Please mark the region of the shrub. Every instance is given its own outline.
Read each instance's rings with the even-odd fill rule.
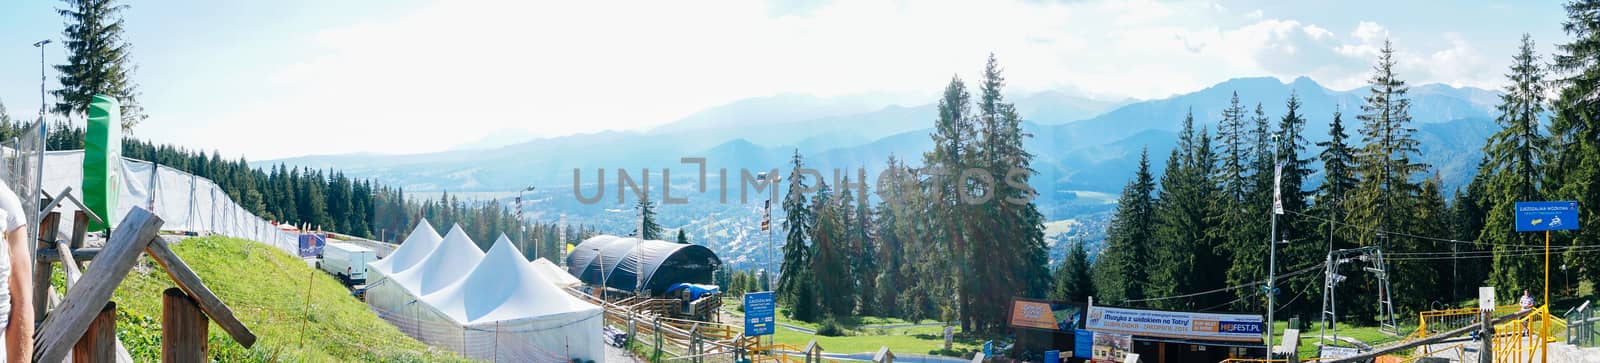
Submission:
[[[832,337],[844,336],[848,335],[848,330],[832,318],[828,318],[818,325],[817,335]]]

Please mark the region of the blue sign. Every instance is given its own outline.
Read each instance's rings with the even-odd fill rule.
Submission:
[[[748,293],[744,295],[744,324],[745,336],[774,335],[776,302],[773,291]]]
[[[1088,359],[1092,357],[1094,331],[1080,329],[1074,331],[1074,348],[1071,357]]]
[[[1540,202],[1515,202],[1515,231],[1520,232],[1554,231],[1565,230],[1578,230],[1578,205],[1577,201],[1542,201]]]
[[[325,236],[316,234],[300,234],[298,242],[299,257],[307,257],[320,256],[326,243]]]

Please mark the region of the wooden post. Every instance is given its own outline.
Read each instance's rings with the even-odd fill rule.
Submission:
[[[79,339],[74,346],[72,353],[72,362],[113,362],[117,360],[117,353],[116,346],[117,342],[115,325],[116,317],[116,304],[109,301],[96,317],[91,322],[87,331]]]
[[[1492,348],[1493,334],[1492,316],[1493,310],[1480,310],[1480,320],[1481,324],[1480,331],[1480,345],[1478,354],[1480,363],[1492,363],[1493,359],[1493,352]]]
[[[33,271],[33,297],[35,318],[40,319],[39,324],[47,316],[53,271],[50,261],[40,259],[36,253]],[[55,240],[59,232],[58,228],[60,215],[58,212],[51,212],[41,218],[38,234],[39,240],[31,244],[37,249],[55,245]]]
[[[204,362],[208,360],[207,340],[209,321],[196,302],[179,288],[169,288],[164,291],[162,321],[162,354],[163,362]]]
[[[74,214],[74,222],[72,235],[69,238],[69,245],[72,250],[82,249],[86,238],[89,221],[88,215],[82,210],[77,210]],[[80,271],[84,269],[84,260],[76,260],[76,265]]]

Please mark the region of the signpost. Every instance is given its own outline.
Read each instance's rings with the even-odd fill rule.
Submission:
[[[761,336],[774,334],[775,324],[775,310],[776,304],[773,291],[748,293],[744,295],[744,336]]]
[[[1545,232],[1545,279],[1543,316],[1541,320],[1540,348],[1542,357],[1547,361],[1548,353],[1549,321],[1551,317],[1549,311],[1549,265],[1550,231],[1563,230],[1577,230],[1579,222],[1579,210],[1577,201],[1539,201],[1535,202],[1516,202],[1514,207],[1515,211],[1515,232]]]

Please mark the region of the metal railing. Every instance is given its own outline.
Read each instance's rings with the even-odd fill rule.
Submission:
[[[1596,308],[1590,306],[1590,302],[1586,302],[1580,306],[1565,313],[1564,318],[1568,323],[1566,331],[1566,343],[1581,347],[1595,347],[1600,346],[1600,314],[1595,313]]]

